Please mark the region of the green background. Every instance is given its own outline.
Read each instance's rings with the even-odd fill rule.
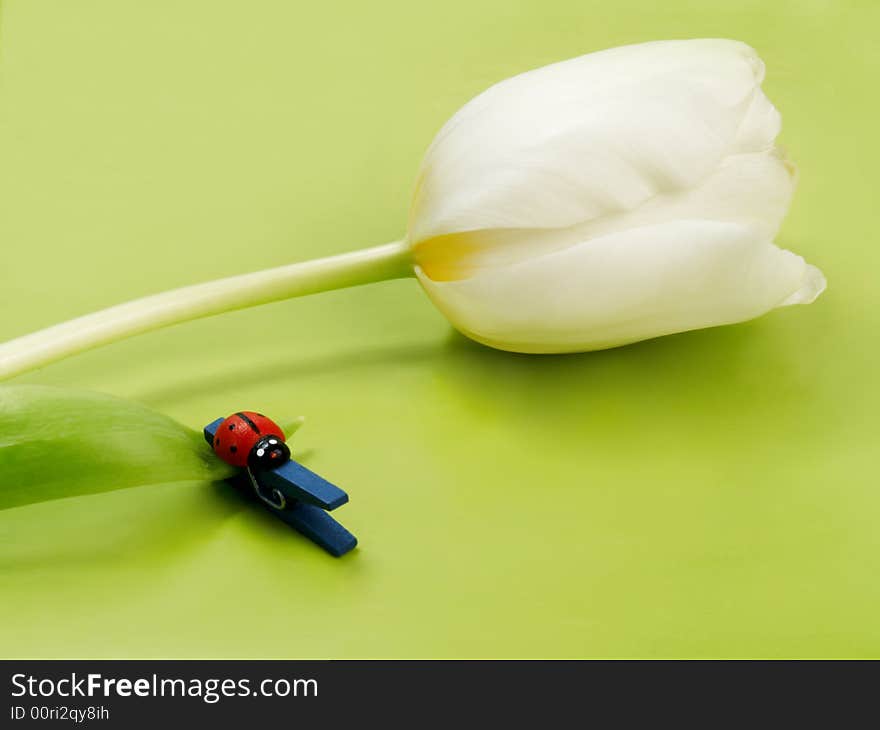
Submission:
[[[876,237],[880,55],[878,3],[822,0],[704,2],[631,0],[383,2],[5,0],[0,29],[0,340],[139,295],[198,281],[399,239],[419,158],[439,126],[465,101],[495,81],[527,69],[609,46],[660,38],[726,36],[753,44],[768,64],[767,91],[784,115],[783,143],[800,168],[800,187],[778,242],[825,270],[830,288],[813,306],[779,310],[755,322],[664,338],[612,351],[570,356],[520,356],[488,350],[456,336],[411,279],[290,301],[180,326],[79,356],[14,381],[82,387],[133,398],[194,427],[242,407],[309,419],[293,444],[305,463],[349,489],[352,500],[337,515],[362,541],[356,553],[335,561],[273,518],[206,483],[170,483],[0,512],[0,655],[7,657],[441,657],[880,656],[880,492],[876,475],[880,389],[877,378],[880,249]]]

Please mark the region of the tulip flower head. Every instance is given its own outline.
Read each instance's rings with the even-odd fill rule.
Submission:
[[[465,335],[492,347],[526,353],[552,353],[602,349],[671,333],[749,320],[779,306],[812,302],[826,287],[821,271],[773,242],[790,203],[795,183],[794,168],[776,145],[781,116],[761,90],[765,67],[753,50],[741,42],[709,39],[645,43],[598,52],[525,73],[495,85],[465,105],[442,128],[427,151],[417,178],[406,236],[402,241],[361,251],[191,286],[124,304],[0,345],[0,377],[8,377],[99,345],[175,323],[276,300],[397,277],[416,276],[435,305]]]
[[[493,347],[523,352],[567,352],[606,348],[656,336],[750,319],[778,306],[813,301],[826,286],[822,274],[798,256],[772,243],[789,205],[794,187],[794,168],[775,145],[781,117],[761,90],[765,67],[751,47],[729,40],[694,40],[649,43],[603,51],[542,68],[499,83],[464,106],[439,133],[427,153],[418,178],[408,231],[420,282],[439,309],[467,336]]]

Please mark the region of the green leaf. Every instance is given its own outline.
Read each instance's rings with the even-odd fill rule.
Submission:
[[[0,488],[0,510],[43,501],[150,484],[189,480],[217,480],[231,475],[233,469],[215,457],[199,433],[166,416],[134,402],[99,393],[41,386],[0,386],[0,474],[4,475]]]

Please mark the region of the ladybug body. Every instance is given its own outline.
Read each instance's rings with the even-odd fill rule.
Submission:
[[[248,411],[242,411],[229,416],[217,427],[211,447],[220,459],[239,468],[263,469],[278,466],[290,458],[290,452],[285,442],[285,436],[282,430],[274,421],[259,413]]]

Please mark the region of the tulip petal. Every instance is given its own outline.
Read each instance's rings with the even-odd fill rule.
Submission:
[[[425,275],[437,281],[466,278],[486,269],[510,264],[563,249],[608,234],[677,220],[700,219],[737,223],[753,228],[770,241],[775,236],[786,213],[794,190],[794,174],[791,166],[776,153],[753,153],[730,156],[697,187],[655,196],[636,209],[615,215],[610,215],[565,228],[537,229],[506,229],[473,231],[434,238],[420,244],[415,250],[415,258]]]
[[[779,115],[760,90],[764,65],[748,45],[726,39],[655,42],[607,50],[538,69],[497,84],[464,106],[441,130],[426,154],[418,179],[410,216],[409,239],[413,244],[435,237],[467,231],[504,228],[560,228],[630,211],[653,197],[697,187],[727,156],[770,151],[780,127]]]
[[[489,270],[467,279],[436,282],[417,269],[418,278],[434,303],[464,335],[496,348],[527,353],[565,352],[603,349],[666,334],[748,320],[783,304],[809,302],[825,287],[821,273],[794,253],[778,248],[756,228],[735,223],[700,220],[680,220],[615,232],[549,254]]]

